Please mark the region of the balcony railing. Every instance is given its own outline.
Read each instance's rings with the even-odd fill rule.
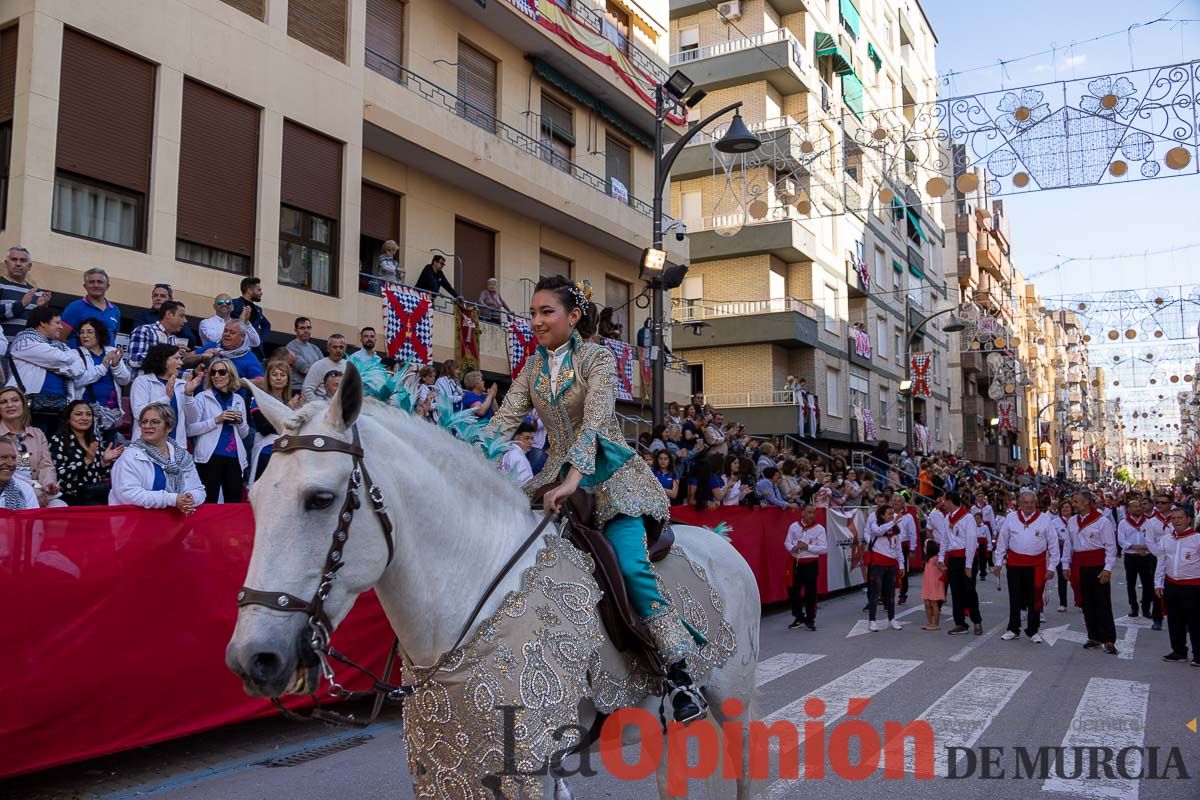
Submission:
[[[609,189],[608,180],[557,154],[547,144],[496,118],[493,114],[446,90],[405,67],[370,49],[365,50],[366,67],[397,83],[412,92],[483,129],[489,131],[508,144],[539,160],[546,162],[599,192],[616,197]],[[644,216],[652,216],[652,206],[629,193],[627,204]],[[617,197],[618,202],[627,202],[622,198]]]
[[[737,212],[728,214],[707,216],[697,220],[684,220],[689,232],[706,231],[733,230],[744,226],[767,224],[789,220],[804,222],[810,219],[792,206],[777,206],[768,210],[767,214],[761,219],[752,218],[748,213]]]
[[[762,300],[724,302],[675,300],[673,311],[673,322],[680,324],[719,318],[751,316],[787,312],[799,313],[814,319],[820,319],[822,315],[810,303],[790,297]]]
[[[753,133],[772,133],[783,130],[791,129],[805,135],[805,129],[796,119],[790,116],[783,116],[762,121],[754,122],[746,122],[746,127]],[[728,130],[728,122],[700,133],[695,136],[691,143],[704,143],[709,144],[722,138]]]
[[[765,390],[756,392],[746,392],[711,394],[705,393],[705,401],[717,408],[733,408],[778,406],[795,405],[795,392],[788,390]]]
[[[789,42],[792,62],[802,71],[806,71],[809,66],[806,59],[807,52],[803,46],[787,28],[780,28],[775,30],[749,37],[722,42],[705,47],[672,53],[669,63],[672,67],[698,60],[782,42]]]

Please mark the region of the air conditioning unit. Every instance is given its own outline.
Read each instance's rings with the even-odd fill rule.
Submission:
[[[717,10],[722,19],[727,22],[740,19],[741,15],[740,0],[727,0],[726,2],[722,2],[717,5]]]

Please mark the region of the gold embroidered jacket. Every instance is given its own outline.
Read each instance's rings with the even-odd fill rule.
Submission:
[[[548,354],[542,346],[525,361],[488,429],[507,438],[534,407],[546,428],[549,451],[545,467],[524,487],[529,492],[562,478],[571,465],[584,475],[581,486],[595,489],[597,526],[620,514],[633,517],[648,516],[661,520],[669,519],[669,499],[648,466],[627,446],[615,413],[616,389],[616,359],[605,346],[585,342],[573,333],[568,354],[560,367],[558,393],[553,392]]]

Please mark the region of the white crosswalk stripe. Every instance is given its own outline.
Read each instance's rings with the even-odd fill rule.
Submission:
[[[1024,670],[976,667],[921,714],[917,719],[929,723],[935,734],[934,773],[937,777],[945,777],[947,773],[946,747],[972,747],[999,713],[1004,708],[1031,673]],[[905,760],[906,771],[911,773],[916,769],[910,744]]]
[[[757,666],[756,679],[756,686],[760,687],[825,657],[821,654],[795,653],[782,653],[761,661]]]
[[[1064,771],[1068,776],[1081,775],[1075,778],[1053,775],[1042,786],[1043,791],[1063,792],[1094,799],[1115,798],[1122,800],[1138,800],[1139,780],[1125,780],[1114,770],[1111,780],[1101,768],[1094,780],[1089,775],[1089,763],[1076,765],[1072,748],[1104,747],[1116,752],[1125,747],[1139,747],[1143,744],[1150,689],[1149,683],[1092,677],[1088,683],[1061,744],[1064,749]],[[1134,755],[1129,758],[1129,773],[1135,773],[1141,770],[1141,756]]]
[[[897,681],[925,662],[918,660],[875,658],[786,705],[764,718],[763,722],[768,726],[782,720],[790,721],[802,730],[804,721],[821,719],[827,726],[846,714],[848,701],[852,698],[871,698]],[[770,800],[779,800],[798,785],[793,781],[774,781],[763,795]],[[818,698],[825,703],[825,712],[821,717],[809,716],[804,710],[805,703],[811,698]],[[772,760],[778,755],[772,747]]]

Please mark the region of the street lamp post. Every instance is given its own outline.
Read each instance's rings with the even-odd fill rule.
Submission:
[[[992,430],[995,447],[995,472],[998,477],[1000,474],[1001,461],[1000,440],[1000,421],[999,417],[992,417],[990,420],[990,426]]]
[[[663,153],[664,128],[668,109],[682,104],[690,109],[707,94],[699,89],[685,101],[693,82],[676,69],[665,83],[655,87],[656,109],[654,167],[654,189],[652,205],[652,249],[643,257],[642,276],[651,292],[653,360],[652,413],[655,425],[662,424],[664,417],[665,393],[665,360],[664,337],[665,330],[663,292],[681,284],[687,266],[664,270],[665,254],[663,250],[663,193],[674,162],[688,143],[707,125],[731,111],[736,112],[727,132],[714,146],[720,152],[733,154],[751,152],[762,144],[746,127],[738,110],[744,103],[738,101],[720,109],[689,128],[667,152]]]
[[[915,326],[911,325],[909,310],[906,304],[905,317],[906,342],[905,347],[905,378],[903,384],[908,386],[905,396],[905,417],[908,423],[906,427],[906,451],[913,456],[914,438],[913,395],[912,388],[911,359],[911,348],[916,336],[927,323],[936,318],[951,313],[951,320],[942,328],[945,333],[956,333],[965,329],[965,324],[953,313],[957,311],[957,306],[939,311],[921,319]]]

